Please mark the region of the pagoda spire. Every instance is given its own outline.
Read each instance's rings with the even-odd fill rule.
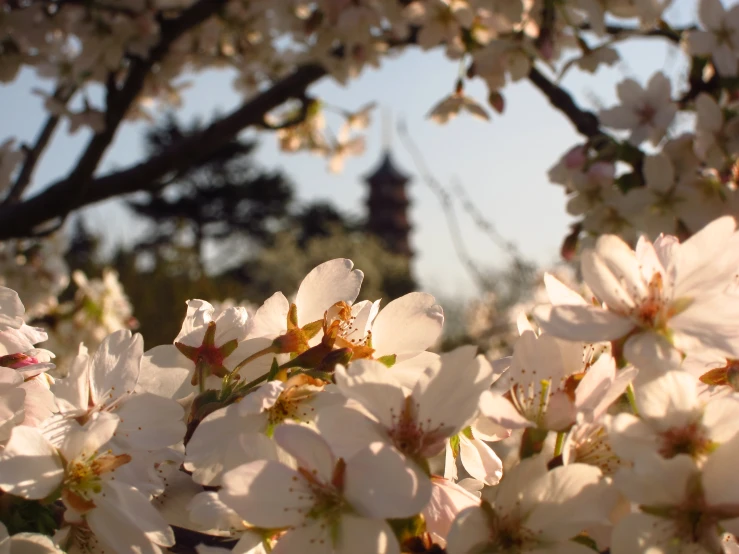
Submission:
[[[408,209],[410,204],[405,187],[410,183],[410,177],[397,168],[392,158],[390,147],[392,127],[389,109],[385,108],[383,112],[383,152],[379,163],[373,171],[364,178],[369,188],[369,193],[366,201],[368,214],[367,230],[381,240],[390,252],[404,256],[410,260],[413,254],[410,244],[409,236],[411,228],[408,216]]]

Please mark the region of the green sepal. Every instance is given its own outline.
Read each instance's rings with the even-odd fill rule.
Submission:
[[[266,381],[270,381],[274,380],[280,368],[278,363],[276,357],[274,357],[269,371],[267,376]]]
[[[455,435],[450,438],[450,446],[454,459],[458,458],[460,451],[460,440],[459,435]]]
[[[387,521],[392,529],[400,544],[402,544],[407,540],[425,533],[426,529],[425,521],[420,514],[412,517],[399,519],[388,519]]]
[[[591,549],[596,552],[600,552],[596,542],[591,537],[581,534],[571,539],[573,543],[574,542],[582,545],[586,547]]]
[[[396,354],[389,354],[391,355],[386,355],[379,358],[377,358],[377,361],[389,368],[393,366],[396,362],[397,356]]]

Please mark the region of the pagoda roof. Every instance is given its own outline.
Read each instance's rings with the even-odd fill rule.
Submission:
[[[409,181],[410,177],[398,169],[393,162],[391,154],[389,150],[385,150],[382,157],[379,165],[368,175],[364,177],[364,180],[369,183],[388,183],[386,182],[403,184]]]

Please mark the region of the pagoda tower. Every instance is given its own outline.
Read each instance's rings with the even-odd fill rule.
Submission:
[[[392,253],[404,256],[410,261],[413,254],[410,244],[409,235],[411,228],[408,216],[409,202],[405,186],[410,182],[410,178],[398,169],[393,162],[389,148],[386,146],[379,164],[371,173],[364,178],[369,187],[369,192],[366,203],[368,216],[367,223],[367,231],[380,239]]]

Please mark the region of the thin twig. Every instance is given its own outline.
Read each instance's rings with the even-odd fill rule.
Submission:
[[[422,179],[438,199],[444,213],[451,240],[456,254],[463,266],[479,289],[484,292],[490,289],[488,282],[467,251],[456,214],[449,194],[430,172],[425,162],[422,154],[411,138],[404,123],[400,121],[397,126],[399,137],[413,160],[414,164]]]
[[[8,194],[2,203],[3,205],[18,202],[30,183],[37,163],[41,155],[47,146],[62,116],[55,114],[51,114],[47,119],[37,137],[34,145],[26,151],[26,156],[20,171]],[[76,87],[70,86],[58,86],[54,92],[52,97],[56,100],[66,104],[76,90]]]

